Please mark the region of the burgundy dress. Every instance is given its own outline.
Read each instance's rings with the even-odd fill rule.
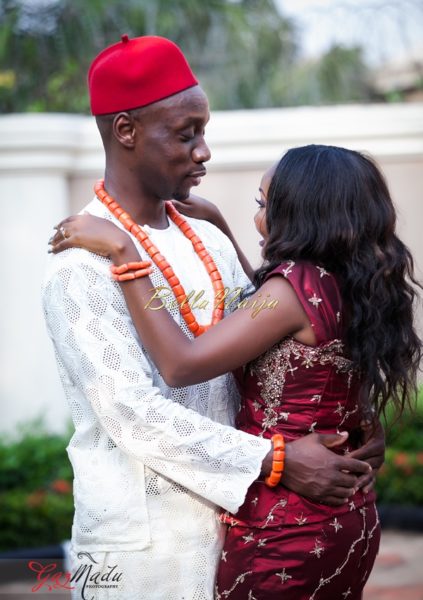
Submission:
[[[271,489],[261,481],[255,481],[249,489],[244,504],[235,515],[225,514],[221,518],[229,526],[219,568],[216,590],[216,600],[358,600],[372,568],[379,546],[380,528],[372,491],[367,495],[359,491],[342,507],[331,507],[310,501],[280,485]],[[316,337],[316,346],[305,345],[288,336],[247,366],[241,381],[242,407],[237,419],[238,428],[259,436],[270,437],[276,433],[282,433],[288,442],[313,432],[334,433],[341,431],[351,432],[349,439],[339,452],[344,453],[356,447],[354,431],[358,431],[360,420],[359,394],[360,386],[358,376],[343,351],[342,303],[336,279],[319,266],[303,261],[286,261],[268,276],[282,276],[289,280],[309,318]]]

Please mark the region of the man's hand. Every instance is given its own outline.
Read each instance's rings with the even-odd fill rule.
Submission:
[[[342,456],[332,452],[329,448],[342,445],[348,437],[347,433],[329,435],[314,433],[286,444],[285,453],[285,467],[281,482],[285,486],[295,492],[317,502],[332,505],[343,505],[357,491],[359,476],[369,476],[372,468],[368,463],[351,456]]]
[[[361,424],[362,436],[362,446],[358,449],[348,454],[349,457],[365,461],[370,464],[372,469],[370,473],[360,476],[357,483],[358,488],[363,488],[363,492],[367,493],[373,488],[378,470],[382,465],[384,461],[385,447],[385,437],[383,428],[379,419],[373,422],[364,420]]]

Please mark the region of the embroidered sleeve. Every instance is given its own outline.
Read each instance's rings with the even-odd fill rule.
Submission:
[[[105,259],[76,249],[55,258],[44,289],[43,300],[47,324],[59,360],[68,380],[65,386],[77,386],[86,401],[78,418],[87,420],[87,428],[96,417],[116,445],[152,469],[225,509],[235,512],[243,502],[248,487],[258,477],[263,459],[270,448],[270,442],[217,423],[163,396],[159,389],[153,385],[151,365],[147,356],[143,354],[119,287],[110,280]]]

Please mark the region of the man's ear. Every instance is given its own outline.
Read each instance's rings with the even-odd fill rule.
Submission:
[[[113,134],[117,141],[125,147],[129,149],[133,148],[135,145],[135,119],[127,112],[121,112],[114,117],[113,124]]]

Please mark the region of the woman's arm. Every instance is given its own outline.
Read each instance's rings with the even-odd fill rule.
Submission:
[[[259,291],[249,298],[250,306],[261,303],[264,297],[275,301],[276,307],[264,309],[256,314],[251,307],[240,308],[199,337],[193,340],[187,338],[166,310],[161,309],[163,303],[147,306],[152,296],[152,284],[148,278],[139,279],[121,284],[132,319],[142,341],[166,382],[173,387],[189,385],[208,380],[245,364],[262,353],[284,337],[300,330],[306,326],[306,316],[290,284],[281,277],[275,277],[265,283]],[[116,262],[120,264],[137,258],[125,251]]]
[[[248,299],[246,307],[239,309],[196,339],[192,340],[185,335],[166,310],[159,308],[163,306],[161,300],[151,301],[154,291],[150,278],[145,278],[120,283],[122,288],[133,322],[142,341],[165,381],[173,387],[195,384],[228,372],[248,362],[289,334],[296,334],[310,327],[307,317],[291,285],[281,277],[273,277]],[[71,218],[62,223],[66,230],[67,239],[53,245],[53,252],[74,246],[82,247],[100,254],[109,255],[115,265],[140,260],[139,254],[130,237],[124,232],[108,221],[86,215]],[[258,309],[264,302],[267,306],[271,301],[273,307]]]
[[[254,274],[254,270],[251,265],[246,256],[240,247],[223,215],[218,207],[210,201],[198,196],[191,194],[187,200],[181,201],[172,200],[176,209],[184,215],[208,221],[222,231],[231,241],[236,251],[240,263],[247,276],[252,280]]]

